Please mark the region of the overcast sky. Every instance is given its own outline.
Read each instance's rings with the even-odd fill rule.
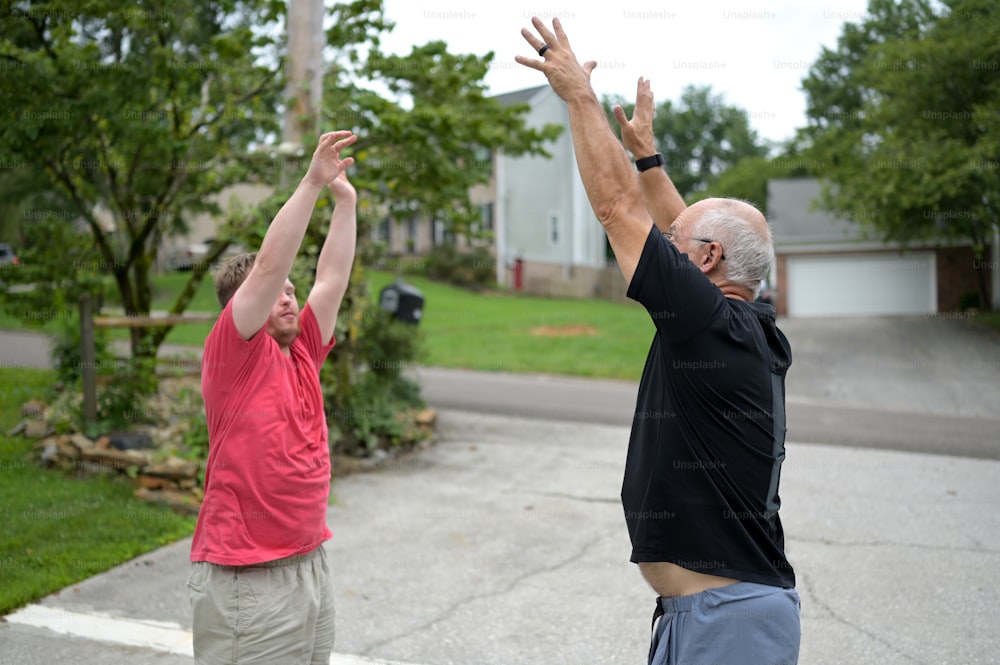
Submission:
[[[780,0],[699,0],[695,3],[658,0],[565,1],[477,0],[458,2],[451,0],[385,0],[386,16],[396,22],[396,29],[384,37],[383,50],[392,53],[408,53],[411,47],[437,38],[445,41],[453,53],[496,54],[486,81],[492,93],[499,94],[546,83],[543,75],[514,63],[515,54],[531,55],[531,50],[519,32],[535,14],[551,22],[551,16],[559,16],[579,59],[600,62],[591,79],[598,94],[620,94],[632,100],[638,76],[650,78],[656,101],[677,100],[685,84],[710,85],[730,103],[746,109],[753,125],[762,138],[778,141],[791,137],[796,127],[805,126],[805,100],[800,83],[823,46],[834,47],[845,21],[858,22],[865,14],[868,0],[835,0],[799,2]]]

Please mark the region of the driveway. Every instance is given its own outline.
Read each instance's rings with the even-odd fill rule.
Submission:
[[[895,412],[956,417],[1000,418],[1000,333],[968,319],[939,317],[837,318],[783,319],[778,324],[790,341],[793,357],[786,384],[788,395],[803,403]]]

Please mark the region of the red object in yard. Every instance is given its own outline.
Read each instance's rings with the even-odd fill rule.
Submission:
[[[521,291],[523,287],[523,260],[517,257],[514,261],[513,271],[514,289],[517,291]]]

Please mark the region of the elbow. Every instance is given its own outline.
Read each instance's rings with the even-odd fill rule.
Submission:
[[[595,201],[593,207],[596,216],[599,222],[605,227],[621,216],[624,206],[624,194],[620,192],[613,196],[599,201]]]
[[[636,203],[639,199],[638,192],[635,192],[635,196],[630,196],[627,191],[620,191],[614,196],[593,206],[596,217],[603,227],[607,230],[620,225],[626,220],[635,219],[641,216],[645,210],[641,203],[637,208]]]

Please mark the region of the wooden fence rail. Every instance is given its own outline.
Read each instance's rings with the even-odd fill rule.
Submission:
[[[87,426],[96,424],[97,416],[96,387],[96,358],[94,328],[147,328],[180,325],[194,323],[214,322],[218,316],[213,314],[202,314],[159,316],[131,316],[123,317],[95,316],[89,293],[80,297],[81,355],[81,376],[83,387],[84,422]]]

